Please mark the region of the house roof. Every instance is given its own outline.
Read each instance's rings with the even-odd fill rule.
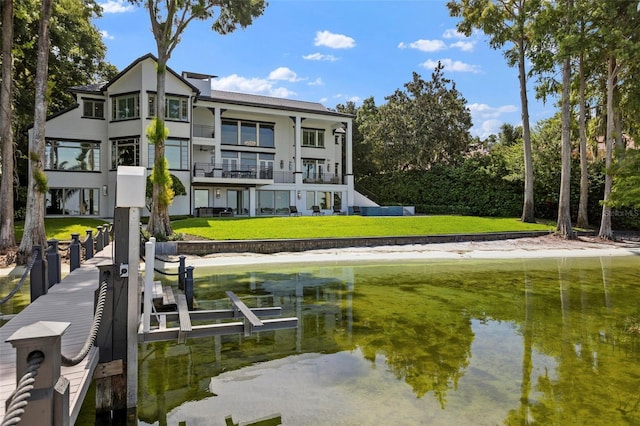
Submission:
[[[320,103],[272,97],[267,96],[225,91],[213,90],[210,97],[200,95],[198,98],[204,100],[214,101],[240,105],[244,105],[262,107],[274,109],[283,109],[302,112],[310,112],[341,117],[351,117],[351,115],[336,112],[330,110]]]
[[[252,106],[275,109],[284,109],[292,111],[324,114],[339,117],[352,118],[354,115],[336,112],[331,110],[319,103],[258,95],[214,90],[207,96],[201,93],[199,89],[169,67],[166,67],[168,71],[187,85],[198,94],[198,99],[240,105]],[[151,52],[135,60],[128,66],[108,82],[103,82],[94,84],[75,86],[71,87],[70,91],[78,93],[102,93],[139,63],[147,59],[151,59],[157,63],[157,59]],[[190,77],[196,78],[201,77],[215,77],[210,75],[189,72],[184,74]]]

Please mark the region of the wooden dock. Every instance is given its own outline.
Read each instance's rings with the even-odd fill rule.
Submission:
[[[68,357],[74,357],[80,352],[90,332],[94,314],[94,295],[99,286],[99,272],[97,264],[112,264],[112,249],[113,245],[109,245],[91,259],[81,264],[80,268],[74,270],[59,283],[50,288],[47,294],[40,297],[0,328],[0,419],[4,417],[6,400],[16,388],[16,350],[6,341],[16,330],[39,321],[54,321],[72,323],[62,337],[62,354]],[[86,358],[74,367],[61,367],[61,375],[66,377],[70,382],[69,412],[71,419],[70,424],[75,423],[98,362],[98,351],[94,346]]]

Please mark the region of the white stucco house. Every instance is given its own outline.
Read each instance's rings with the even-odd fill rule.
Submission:
[[[181,75],[169,69],[166,80],[166,126],[170,129],[165,151],[171,173],[180,179],[186,188],[187,196],[176,196],[170,210],[171,215],[217,215],[225,208],[235,216],[289,215],[291,205],[304,215],[312,215],[312,206],[318,206],[323,213],[331,214],[335,205],[343,213],[354,205],[354,183],[352,171],[352,115],[333,112],[318,103],[212,90],[211,81],[215,76],[185,72]],[[49,118],[46,125],[45,170],[50,188],[46,198],[46,215],[112,217],[116,192],[127,188],[116,188],[116,172],[119,165],[144,166],[150,172],[153,161],[153,145],[147,142],[146,129],[155,113],[156,89],[156,58],[149,54],[138,58],[108,83],[69,88],[77,100],[75,105]],[[149,215],[144,208],[141,215]]]

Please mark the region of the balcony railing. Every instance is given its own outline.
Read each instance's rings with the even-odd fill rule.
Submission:
[[[336,174],[330,173],[324,173],[320,174],[316,173],[314,174],[305,174],[303,178],[303,183],[316,184],[320,183],[321,184],[342,184],[343,182],[341,176]]]
[[[274,180],[274,172],[272,168],[265,168],[241,166],[235,166],[224,164],[198,163],[194,163],[193,174],[194,177],[207,177],[229,179],[236,179],[240,178],[247,179]]]
[[[210,138],[214,138],[215,135],[214,126],[208,125],[198,125],[194,124],[193,127],[193,136],[196,137]]]

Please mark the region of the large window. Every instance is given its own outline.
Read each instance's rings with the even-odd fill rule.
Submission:
[[[209,190],[207,189],[195,189],[194,192],[194,208],[205,207],[209,207]]]
[[[303,181],[311,183],[318,182],[322,182],[323,180],[325,169],[325,161],[320,159],[303,159]]]
[[[56,140],[48,138],[45,142],[45,161],[44,166],[45,170],[59,170],[82,171],[92,172],[93,171],[100,171],[100,143],[96,142]]]
[[[275,145],[275,136],[274,138],[275,128],[273,123],[263,123],[257,122],[226,119],[222,121],[222,144],[231,145],[256,146],[273,148]]]
[[[257,213],[260,215],[289,214],[289,206],[291,205],[290,198],[290,191],[278,191],[260,190],[257,191],[258,209]]]
[[[139,138],[135,137],[136,138],[117,139],[111,141],[111,168],[116,169],[118,165],[131,166],[140,166],[140,155]]]
[[[104,101],[95,99],[83,99],[83,118],[93,118],[104,119]]]
[[[89,215],[96,216],[100,214],[99,207],[100,191],[96,188],[50,188],[46,196],[45,204],[47,215],[61,215],[82,216]]]
[[[111,98],[112,106],[112,120],[116,121],[139,118],[139,93],[133,93],[124,95],[114,96]]]
[[[189,168],[188,163],[188,140],[169,139],[165,141],[165,158],[167,159],[170,169],[179,169],[186,170]],[[149,143],[149,163],[152,164],[154,160],[155,150],[155,145]]]
[[[245,152],[222,151],[223,173],[223,177],[238,177],[264,179],[273,179],[274,154],[265,153]]]
[[[335,206],[342,209],[342,192],[320,191],[306,191],[306,209],[311,210],[313,205],[318,205],[320,209],[327,210],[331,209]]]
[[[324,140],[324,129],[314,129],[302,128],[302,146],[309,147],[315,147],[324,148],[325,145]]]
[[[184,121],[188,121],[188,98],[186,97],[167,95],[165,98],[165,119],[169,120]],[[155,117],[156,113],[156,94],[152,93],[148,95],[149,111],[149,117]]]

